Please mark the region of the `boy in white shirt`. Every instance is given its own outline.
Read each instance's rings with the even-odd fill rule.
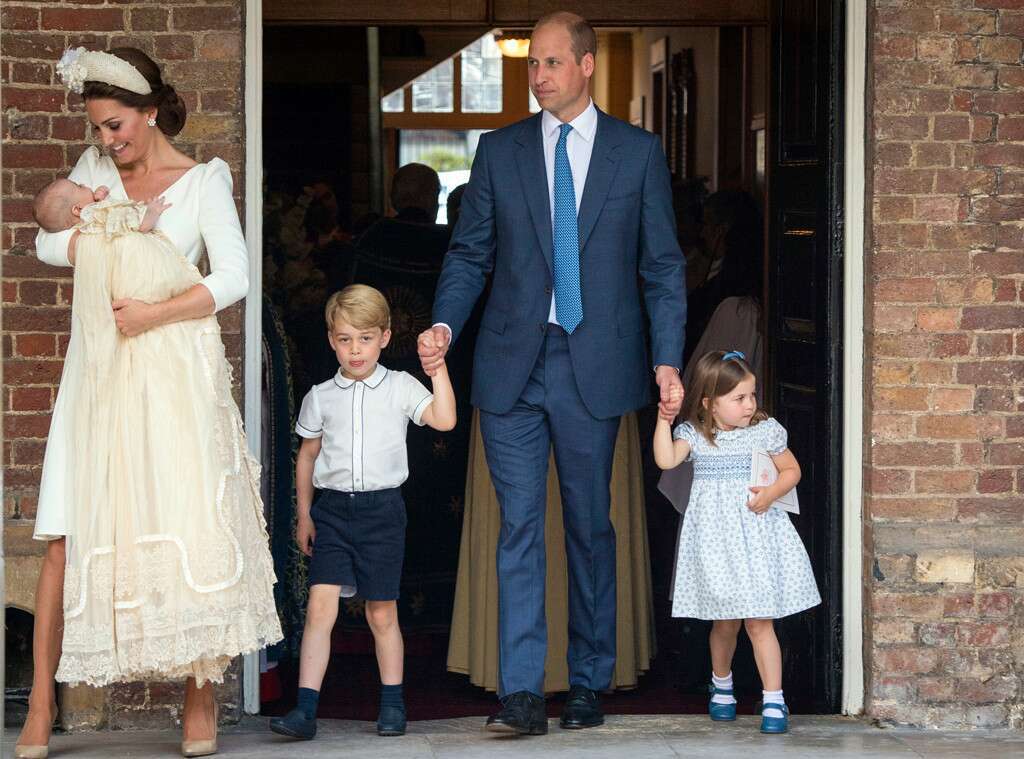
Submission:
[[[407,720],[402,695],[403,643],[398,623],[397,603],[404,550],[406,516],[400,488],[408,475],[406,432],[408,420],[442,431],[452,430],[456,422],[455,396],[445,365],[432,375],[433,395],[409,373],[388,370],[377,361],[390,339],[390,310],[381,292],[366,285],[352,285],[331,296],[325,310],[329,341],[341,367],[332,379],[314,386],[304,398],[295,430],[303,438],[296,464],[298,522],[295,536],[299,547],[311,559],[309,575],[310,589],[301,651],[297,707],[284,717],[271,719],[270,728],[276,733],[307,740],[315,737],[318,694],[330,655],[330,635],[338,614],[339,597],[358,595],[365,600],[366,617],[374,637],[382,684],[381,707],[377,728],[380,735],[404,735]],[[312,505],[314,486],[323,492]]]

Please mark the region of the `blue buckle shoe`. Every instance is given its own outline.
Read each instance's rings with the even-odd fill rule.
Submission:
[[[301,740],[310,740],[315,737],[317,730],[317,718],[307,719],[303,711],[296,708],[283,717],[276,717],[271,719],[269,724],[270,730],[278,734]]]
[[[713,700],[709,702],[709,715],[712,721],[736,721],[736,705],[735,701],[730,704],[715,703]],[[733,696],[733,690],[717,688],[713,683],[709,687],[709,692],[712,697],[716,695]]]
[[[761,733],[770,734],[780,734],[788,732],[788,719],[789,713],[788,708],[785,704],[767,703],[763,703],[760,710],[762,714],[762,720],[760,730]],[[763,711],[770,708],[778,709],[783,713],[783,717],[778,717],[764,716]]]

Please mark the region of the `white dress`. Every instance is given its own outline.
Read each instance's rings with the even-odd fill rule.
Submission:
[[[761,449],[776,456],[787,448],[787,431],[775,420],[770,418],[752,426],[716,433],[714,446],[688,422],[676,427],[673,437],[688,441],[694,466],[694,479],[679,541],[672,610],[673,616],[708,619],[782,618],[819,604],[820,597],[806,550],[787,513],[775,507],[760,515],[747,508],[752,451]]]
[[[248,452],[216,316],[169,323],[127,339],[117,330],[109,303],[123,297],[156,303],[177,296],[204,280],[195,266],[183,257],[166,234],[136,232],[144,210],[130,201],[111,200],[86,208],[77,245],[71,335],[43,468],[49,495],[61,493],[59,526],[66,538],[63,645],[57,680],[98,686],[119,681],[195,677],[200,687],[206,680],[221,681],[232,656],[264,647],[282,638],[273,596],[274,575],[259,492],[259,466]]]
[[[166,190],[164,197],[172,206],[161,215],[156,227],[191,264],[198,264],[205,251],[210,261],[210,274],[200,281],[211,291],[217,311],[245,297],[248,289],[248,256],[232,194],[232,178],[227,164],[216,158],[207,163],[195,165]],[[68,482],[64,475],[73,450],[65,445],[66,401],[59,392],[51,420],[51,428],[44,460],[34,532],[36,539],[53,539],[67,535]],[[115,163],[91,146],[82,155],[69,176],[71,180],[93,188],[103,185],[109,187],[111,200],[128,200]],[[67,250],[74,229],[56,233],[40,232],[36,239],[37,257],[44,262],[56,266],[69,266]],[[71,345],[77,341],[72,333]]]
[[[213,315],[160,326],[130,338],[118,332],[109,304],[120,297],[158,303],[187,291],[202,279],[197,268],[182,257],[163,234],[137,232],[145,207],[128,201],[109,201],[87,207],[77,247],[72,312],[73,343],[68,348],[60,393],[66,404],[62,443],[72,452],[63,475],[68,496],[63,645],[57,680],[102,685],[117,681],[194,676],[200,686],[207,680],[220,681],[232,656],[266,646],[282,638],[272,593],[275,580],[259,493],[259,468],[247,449],[217,320]]]

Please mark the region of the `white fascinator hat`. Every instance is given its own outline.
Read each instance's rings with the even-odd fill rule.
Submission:
[[[143,75],[130,63],[113,54],[101,51],[88,51],[83,46],[66,50],[56,66],[56,70],[65,86],[70,90],[79,94],[83,93],[85,81],[101,82],[121,88],[140,95],[149,95],[152,91],[150,85]]]

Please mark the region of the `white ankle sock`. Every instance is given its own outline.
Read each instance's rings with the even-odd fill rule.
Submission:
[[[712,682],[715,687],[719,689],[729,690],[733,690],[733,676],[731,671],[724,677],[719,677],[712,672]],[[736,701],[732,694],[714,694],[711,700],[713,704],[735,704]]]
[[[773,691],[763,690],[763,703],[768,704],[768,703],[781,705],[785,705],[783,690]],[[762,716],[777,718],[781,718],[785,716],[781,709],[769,708],[762,711]]]

